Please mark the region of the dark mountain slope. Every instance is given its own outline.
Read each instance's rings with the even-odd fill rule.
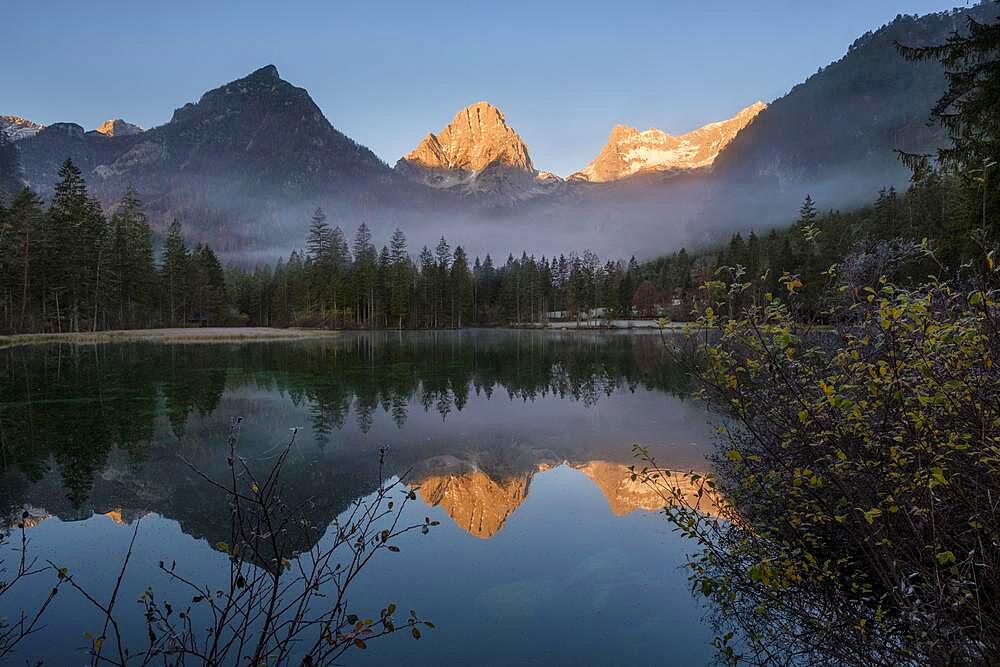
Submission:
[[[390,168],[371,151],[333,128],[306,91],[281,79],[276,68],[270,65],[206,93],[197,101],[177,109],[168,123],[141,133],[113,136],[87,131],[75,124],[58,123],[19,143],[26,180],[43,195],[51,192],[60,165],[68,156],[80,167],[92,191],[107,205],[117,200],[129,185],[135,186],[148,206],[154,226],[161,229],[178,217],[193,240],[209,241],[224,252],[255,250],[264,253],[267,246],[303,235],[309,212],[318,204],[349,217],[370,206],[394,206],[402,198],[420,203],[420,194],[412,184],[398,183]],[[290,220],[302,219],[301,229],[289,230]]]
[[[0,201],[9,198],[23,185],[19,176],[20,170],[17,148],[7,137],[4,133],[0,132]]]
[[[296,196],[319,192],[342,191],[360,181],[386,181],[391,171],[372,152],[334,129],[304,89],[295,87],[280,78],[276,67],[268,65],[245,77],[205,93],[197,103],[189,103],[175,111],[170,122],[140,135],[142,139],[100,172],[106,179],[129,178],[143,182],[175,177],[227,175],[235,190],[251,193],[263,188],[271,192]]]
[[[822,206],[846,207],[870,200],[881,185],[904,186],[910,175],[897,158],[896,150],[930,153],[947,140],[942,130],[929,123],[929,111],[945,89],[943,70],[937,62],[909,62],[899,55],[894,44],[921,45],[943,42],[952,31],[965,29],[968,14],[979,20],[995,20],[997,9],[993,2],[971,8],[921,16],[900,16],[890,23],[857,39],[842,59],[828,65],[770,105],[726,147],[715,162],[713,199],[738,198],[766,217],[774,204],[786,209],[810,191]],[[767,201],[757,201],[757,194],[766,194]]]

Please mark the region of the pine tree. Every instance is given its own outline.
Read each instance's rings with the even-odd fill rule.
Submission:
[[[454,253],[450,271],[450,284],[452,319],[453,326],[457,323],[458,329],[463,327],[463,316],[468,323],[468,316],[472,301],[472,278],[469,268],[466,254],[462,246],[457,246]]]
[[[314,212],[311,221],[306,241],[307,255],[309,260],[313,262],[322,262],[329,258],[331,251],[331,231],[326,221],[326,216],[321,208],[317,208]]]
[[[148,322],[152,304],[151,299],[155,275],[155,268],[153,260],[152,235],[143,207],[134,190],[131,186],[126,192],[111,220],[110,245],[110,280],[118,325],[126,328],[137,326],[142,317]]]
[[[98,203],[90,198],[80,171],[68,158],[59,170],[59,177],[50,206],[44,236],[43,270],[46,277],[46,290],[58,331],[68,329],[79,331],[83,322],[89,318],[92,328],[97,329],[102,295],[102,271],[107,263],[106,222]]]
[[[807,194],[800,209],[799,219],[798,222],[799,226],[804,228],[815,223],[817,216],[817,212],[815,203],[809,194]]]
[[[396,320],[397,328],[401,329],[409,311],[410,295],[409,256],[407,252],[407,245],[406,238],[402,230],[397,227],[394,231],[390,243],[390,264],[391,268],[389,312],[391,317]]]
[[[437,327],[437,315],[436,304],[434,300],[435,290],[435,263],[433,254],[427,246],[423,246],[419,255],[420,271],[420,300],[423,311],[423,321],[425,327]]]
[[[218,323],[223,320],[226,298],[224,276],[221,264],[212,249],[207,244],[199,244],[189,258],[188,280],[190,296],[190,311],[202,321],[208,323]],[[262,298],[263,303],[270,300]]]
[[[906,46],[897,44],[897,48],[908,59],[917,61],[938,60],[943,66],[948,87],[931,112],[933,118],[948,131],[950,146],[938,149],[937,158],[947,168],[982,169],[991,162],[995,164],[1000,158],[1000,124],[997,120],[1000,103],[1000,20],[982,24],[968,14],[965,35],[956,30],[943,44],[927,46]],[[919,171],[921,166],[926,167],[926,156],[904,155],[904,160]]]
[[[174,220],[169,227],[164,244],[161,277],[162,288],[164,292],[167,315],[165,319],[171,326],[177,326],[185,322],[187,313],[187,304],[186,300],[190,253],[186,245],[179,221]]]
[[[330,236],[330,258],[331,264],[330,289],[333,311],[338,311],[344,304],[349,302],[348,294],[349,290],[349,276],[351,269],[351,256],[347,241],[341,227],[337,225],[332,230]]]
[[[376,301],[375,316],[379,326],[387,326],[387,321],[389,302],[390,298],[392,266],[390,253],[387,246],[384,244],[379,253],[376,265],[376,285],[375,289]]]
[[[373,325],[376,269],[377,258],[375,248],[371,240],[371,233],[366,223],[362,222],[355,235],[353,250],[354,257],[353,278],[358,320]]]
[[[314,306],[321,312],[325,312],[328,299],[332,298],[331,291],[331,284],[333,280],[332,233],[326,221],[326,214],[318,207],[313,214],[306,240],[307,260],[309,268],[310,301],[314,302]]]
[[[39,259],[45,216],[42,200],[28,188],[23,188],[13,199],[0,235],[2,254],[3,272],[0,277],[7,286],[8,328],[12,330],[33,331],[43,328],[39,304],[44,295],[44,282],[38,275],[44,265]]]

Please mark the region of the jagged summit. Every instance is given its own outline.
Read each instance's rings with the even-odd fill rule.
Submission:
[[[185,121],[195,108],[219,110],[233,109],[249,100],[263,100],[270,97],[274,102],[271,106],[276,109],[278,105],[314,104],[305,89],[296,87],[280,78],[277,68],[273,65],[266,65],[241,78],[204,93],[197,103],[188,103],[174,112],[171,122]]]
[[[266,65],[245,76],[205,92],[197,102],[186,104],[175,111],[169,123],[144,132],[141,142],[101,172],[127,177],[138,171],[160,173],[167,167],[190,174],[216,174],[222,166],[230,176],[239,180],[244,191],[258,193],[265,191],[293,194],[347,189],[356,179],[375,181],[386,177],[390,170],[370,150],[358,144],[334,128],[305,89],[281,79],[275,65]]]
[[[142,133],[144,129],[138,125],[127,122],[121,119],[109,119],[94,131],[109,137],[124,136],[129,136]]]
[[[733,118],[708,124],[684,135],[674,136],[654,128],[641,131],[626,125],[615,125],[611,132],[609,140],[595,160],[570,177],[576,180],[595,182],[615,181],[645,172],[686,171],[710,167],[719,154],[739,132],[768,106],[759,101],[739,111]]]
[[[453,192],[488,206],[507,205],[557,191],[563,184],[562,180],[547,172],[539,172],[534,168],[527,145],[507,122],[502,112],[489,102],[479,101],[459,111],[448,125],[439,132],[427,134],[417,147],[397,162],[396,171],[408,178],[431,188]]]
[[[255,78],[280,79],[280,75],[276,66],[272,64],[268,64],[251,73],[247,78]]]
[[[0,133],[4,134],[12,141],[19,141],[34,136],[46,126],[31,121],[15,115],[0,115]]]
[[[469,172],[477,172],[494,163],[531,172],[533,168],[527,146],[519,136],[507,123],[502,112],[495,106],[485,101],[479,101],[459,111],[448,125],[437,134],[429,133],[415,149],[401,159],[411,165],[432,169],[457,169]]]

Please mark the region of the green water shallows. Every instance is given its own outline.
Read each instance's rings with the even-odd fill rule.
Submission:
[[[389,445],[389,467],[419,489],[412,515],[441,521],[440,527],[367,570],[352,597],[376,610],[390,600],[434,620],[438,628],[419,642],[396,637],[372,645],[370,653],[352,652],[349,662],[378,664],[399,659],[414,664],[696,664],[708,661],[710,635],[681,568],[687,546],[655,512],[660,500],[626,478],[633,443],[649,444],[660,462],[673,468],[702,468],[710,430],[703,409],[685,398],[689,386],[654,333],[468,331],[464,332],[351,334],[318,340],[233,344],[173,344],[53,345],[0,350],[0,504],[10,518],[31,511],[31,552],[67,566],[94,589],[110,588],[132,532],[127,525],[142,517],[136,552],[121,599],[134,600],[145,587],[171,592],[156,564],[175,560],[203,582],[225,573],[225,557],[208,546],[228,538],[229,511],[218,495],[185,465],[178,454],[210,474],[223,475],[229,420],[242,416],[241,453],[264,467],[296,427],[299,431],[285,473],[288,500],[312,499],[310,520],[322,526],[375,488],[378,447]],[[62,595],[47,618],[50,629],[24,644],[21,658],[44,657],[48,665],[77,662],[91,615],[82,600]],[[52,583],[29,580],[18,593],[0,599],[0,616],[8,615]],[[128,628],[144,637],[139,613]]]

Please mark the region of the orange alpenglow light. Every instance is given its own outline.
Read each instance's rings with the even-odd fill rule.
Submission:
[[[711,167],[719,153],[734,139],[738,132],[748,125],[768,105],[759,101],[743,109],[731,118],[709,124],[680,136],[674,136],[654,128],[643,131],[624,125],[616,125],[612,130],[608,141],[596,158],[580,171],[572,175],[570,179],[594,182],[609,182],[646,173],[697,170]]]

